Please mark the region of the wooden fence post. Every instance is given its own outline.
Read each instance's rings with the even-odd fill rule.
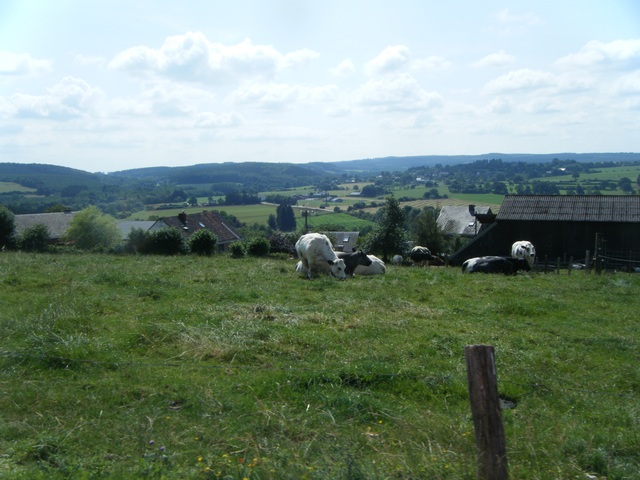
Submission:
[[[478,453],[477,462],[477,478],[484,480],[503,480],[508,479],[507,466],[506,445],[498,395],[495,362],[494,347],[486,345],[465,346],[465,354],[467,370],[468,388]]]

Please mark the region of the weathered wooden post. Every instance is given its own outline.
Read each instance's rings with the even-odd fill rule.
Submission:
[[[477,478],[483,480],[501,480],[508,479],[506,445],[497,388],[497,378],[495,364],[494,346],[485,345],[465,346],[465,354],[467,370],[468,388],[478,453],[477,462]]]
[[[573,267],[573,256],[570,256],[568,267],[568,275],[572,275],[571,274]]]

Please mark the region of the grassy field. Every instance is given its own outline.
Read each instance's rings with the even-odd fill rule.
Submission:
[[[0,193],[16,192],[23,193],[36,192],[36,189],[31,188],[23,186],[13,182],[6,182],[0,181]]]
[[[639,343],[640,275],[530,274],[513,277],[461,274],[457,268],[389,267],[386,275],[335,281],[329,278],[307,280],[293,274],[295,260],[283,257],[233,259],[227,256],[137,257],[79,254],[36,255],[2,252],[0,256],[0,332],[0,478],[23,479],[115,478],[346,479],[474,479],[476,451],[466,384],[464,345],[494,344],[511,479],[640,479],[640,348]]]

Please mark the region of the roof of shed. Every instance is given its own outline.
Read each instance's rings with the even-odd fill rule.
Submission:
[[[67,229],[76,212],[67,211],[65,212],[42,213],[32,214],[19,214],[14,216],[15,228],[15,232],[18,236],[27,229],[32,228],[39,224],[46,225],[50,237],[55,240],[60,239]]]
[[[536,221],[562,221],[585,222],[616,222],[621,223],[640,222],[640,196],[627,195],[506,195],[497,216],[497,221],[513,220]]]

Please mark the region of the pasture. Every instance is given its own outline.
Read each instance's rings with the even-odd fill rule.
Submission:
[[[0,352],[0,478],[25,479],[91,478],[364,479],[475,479],[475,442],[467,392],[464,347],[470,344],[494,344],[511,479],[634,479],[640,470],[640,348],[639,343],[640,275],[538,274],[499,275],[463,274],[456,268],[388,267],[388,274],[337,281],[326,277],[310,281],[293,274],[295,260],[280,255],[265,258],[120,256],[89,254],[32,255],[0,252],[0,325],[3,340]]]

